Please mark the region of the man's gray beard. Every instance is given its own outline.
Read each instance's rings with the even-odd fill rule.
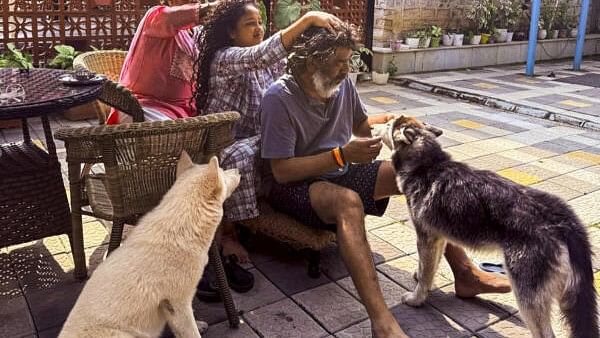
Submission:
[[[325,98],[329,98],[335,94],[338,91],[341,84],[341,80],[339,83],[334,83],[322,72],[319,70],[312,75],[312,81],[316,91],[318,95]]]

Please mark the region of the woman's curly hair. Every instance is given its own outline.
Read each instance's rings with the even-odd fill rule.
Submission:
[[[230,32],[234,30],[239,20],[245,13],[245,5],[252,4],[256,6],[255,0],[222,0],[211,11],[204,20],[203,28],[197,38],[196,42],[199,49],[198,57],[195,61],[194,66],[194,78],[196,86],[193,97],[195,98],[196,108],[199,113],[206,109],[210,87],[210,69],[216,52],[220,49],[234,45],[230,37]]]
[[[337,48],[350,48],[354,50],[358,49],[359,34],[357,28],[351,24],[345,23],[335,29],[337,30],[334,34],[325,28],[313,27],[308,29],[294,41],[288,60],[286,68],[286,72],[291,74],[293,73],[297,74],[305,70],[307,61],[310,60],[319,64],[324,64],[330,56],[334,54]]]

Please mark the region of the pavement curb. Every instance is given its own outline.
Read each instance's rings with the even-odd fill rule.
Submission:
[[[495,108],[524,115],[535,117],[563,123],[579,127],[596,131],[600,131],[600,124],[595,122],[545,110],[521,104],[517,104],[507,101],[483,95],[470,93],[436,85],[425,83],[417,80],[405,78],[390,79],[392,83],[405,87],[448,97]]]

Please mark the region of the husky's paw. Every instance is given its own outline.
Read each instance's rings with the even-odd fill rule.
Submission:
[[[401,297],[401,301],[402,303],[413,307],[417,307],[421,306],[424,302],[425,299],[421,299],[423,298],[418,296],[416,292],[406,292],[408,293],[404,293]]]
[[[206,322],[198,320],[196,320],[196,323],[199,330],[200,334],[204,334],[208,329],[208,324]]]

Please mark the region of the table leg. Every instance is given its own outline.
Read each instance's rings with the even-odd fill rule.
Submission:
[[[22,118],[21,120],[22,124],[22,131],[23,139],[25,143],[30,143],[31,141],[30,133],[29,130],[27,120],[26,118]]]
[[[46,140],[46,146],[49,154],[57,160],[57,157],[55,144],[53,138],[52,131],[49,122],[48,117],[45,115],[41,117],[44,131],[44,133]]]

